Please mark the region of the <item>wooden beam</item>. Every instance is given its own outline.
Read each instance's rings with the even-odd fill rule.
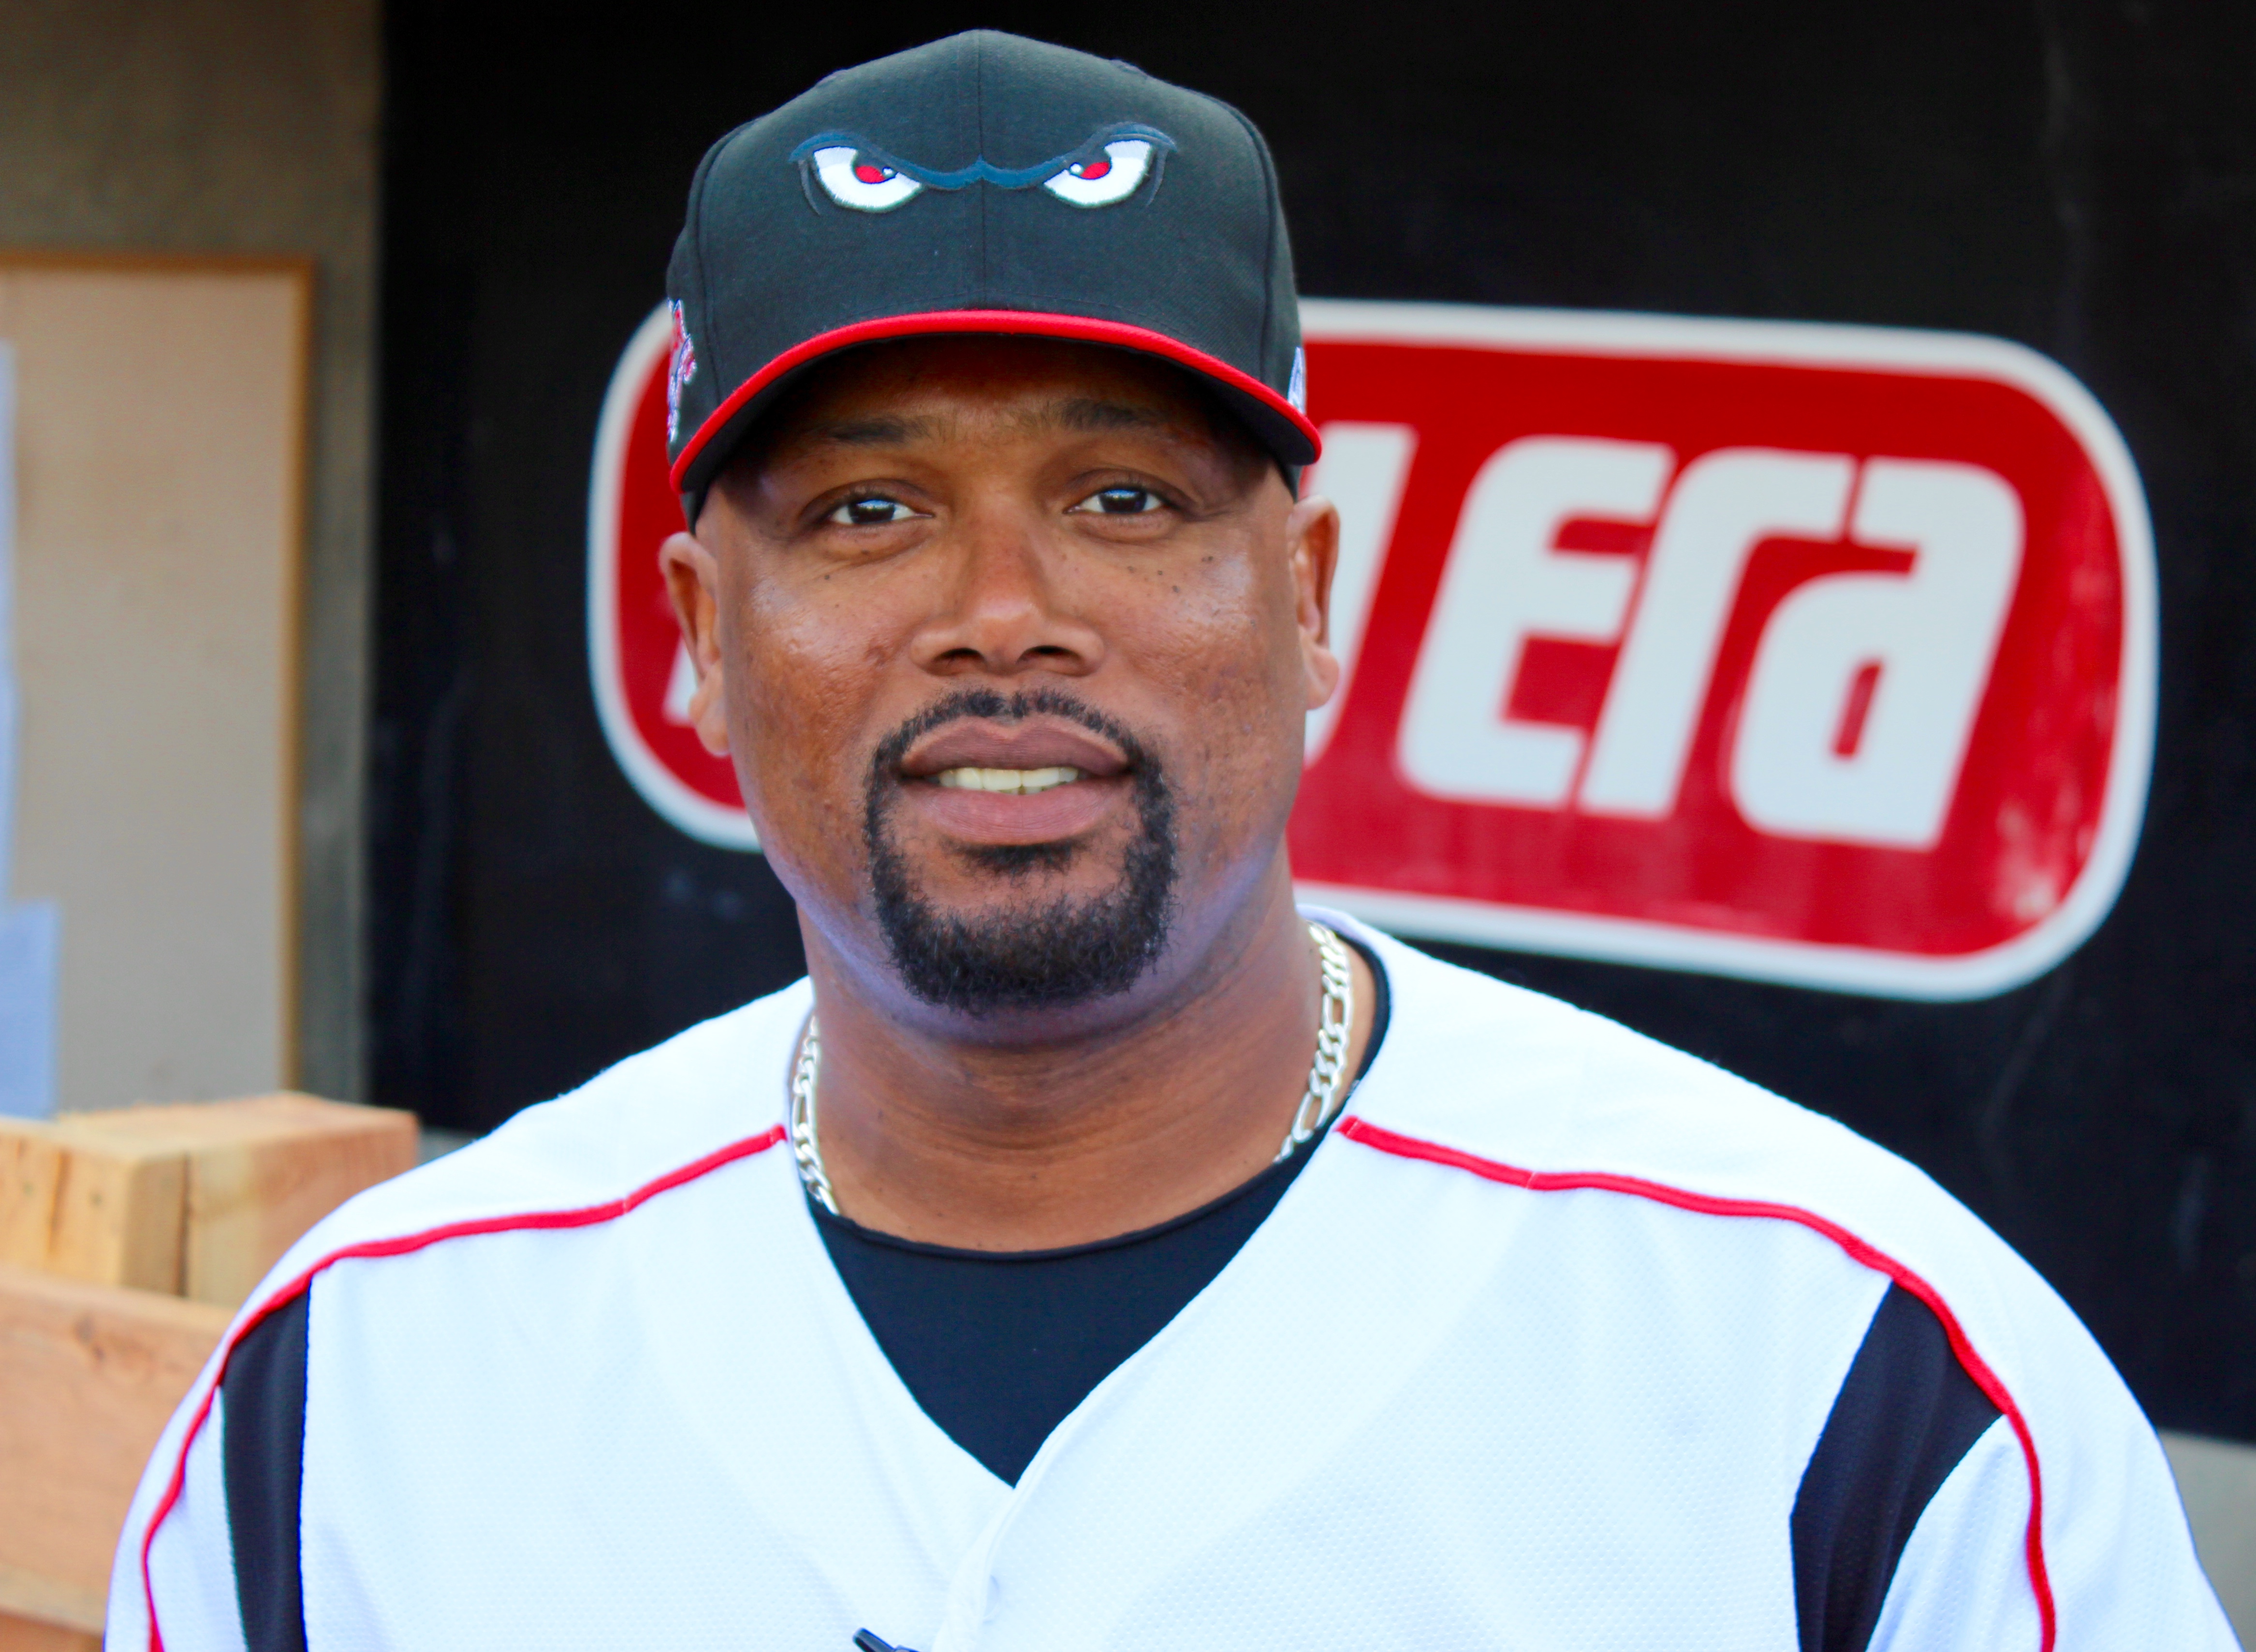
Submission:
[[[229,1310],[158,1294],[77,1281],[0,1264],[0,1613],[81,1633],[100,1633],[111,1557],[134,1486],[164,1424],[226,1328]]]
[[[223,1102],[139,1107],[33,1123],[0,1119],[0,1652],[82,1652],[102,1628],[111,1554],[134,1485],[163,1425],[222,1332],[233,1310],[295,1239],[349,1196],[414,1165],[419,1130],[412,1114],[282,1094]]]
[[[102,1594],[76,1583],[60,1582],[19,1568],[0,1565],[0,1599],[8,1609],[0,1611],[0,1652],[18,1652],[18,1648],[73,1646],[74,1636],[99,1635],[107,1606]]]
[[[181,1290],[187,1165],[183,1154],[172,1147],[122,1140],[83,1151],[51,1126],[0,1119],[0,1260],[81,1280],[175,1294]]]
[[[100,1652],[102,1638],[97,1634],[0,1612],[0,1652]]]
[[[43,1124],[0,1119],[0,1260],[84,1280],[175,1293],[232,1308],[239,1303],[293,1240],[352,1194],[414,1166],[419,1129],[412,1114],[283,1093],[219,1102],[154,1105],[63,1116]]]

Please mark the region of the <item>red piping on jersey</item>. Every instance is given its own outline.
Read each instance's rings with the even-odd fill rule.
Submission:
[[[678,491],[700,453],[738,411],[786,374],[824,355],[851,345],[917,335],[976,334],[1033,335],[1119,346],[1169,360],[1247,395],[1290,421],[1308,441],[1313,454],[1322,449],[1321,435],[1307,415],[1267,384],[1219,359],[1161,333],[1137,326],[1082,316],[1031,311],[961,309],[882,317],[831,329],[785,350],[746,379],[699,426],[670,469],[670,481]]]
[[[1705,1195],[1636,1177],[1601,1172],[1540,1172],[1516,1167],[1391,1131],[1352,1115],[1338,1123],[1336,1133],[1378,1151],[1462,1169],[1489,1180],[1536,1191],[1600,1190],[1631,1196],[1707,1215],[1774,1219],[1797,1223],[1830,1239],[1860,1264],[1885,1274],[1923,1302],[1937,1317],[1962,1366],[2013,1426],[2027,1465],[2033,1498],[2025,1544],[2029,1573],[2040,1615],[2041,1652],[2054,1652],[2056,1614],[2041,1543],[2041,1484],[2033,1435],[2023,1414],[2003,1382],[1974,1350],[1961,1324],[1937,1289],[1914,1271],[1832,1221],[1793,1205]]]
[[[210,1384],[183,1436],[173,1468],[142,1539],[140,1559],[152,1652],[164,1652],[150,1572],[150,1554],[155,1536],[182,1493],[187,1456],[218,1393],[228,1358],[244,1335],[280,1307],[307,1288],[314,1277],[335,1263],[347,1260],[390,1257],[412,1253],[445,1240],[512,1231],[575,1228],[597,1225],[623,1217],[647,1201],[733,1162],[758,1154],[785,1140],[785,1127],[779,1123],[757,1137],[730,1144],[669,1172],[618,1198],[588,1206],[555,1211],[534,1211],[447,1224],[419,1232],[346,1246],[317,1261],[270,1298],[229,1337]]]

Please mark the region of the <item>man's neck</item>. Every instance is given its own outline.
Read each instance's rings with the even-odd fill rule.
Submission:
[[[842,1212],[863,1226],[922,1242],[989,1251],[1040,1250],[1086,1243],[1154,1225],[1209,1202],[1250,1178],[1273,1160],[1302,1098],[1314,1052],[1322,990],[1318,964],[1280,862],[1240,921],[1221,932],[1142,1013],[1080,1037],[1068,1034],[1025,1044],[972,1041],[904,1022],[808,931],[822,1042],[817,1115],[823,1161]],[[1347,1072],[1355,1072],[1370,1031],[1375,988],[1362,957],[1350,954],[1357,990]]]

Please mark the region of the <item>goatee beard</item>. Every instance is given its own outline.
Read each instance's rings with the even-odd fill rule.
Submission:
[[[864,827],[876,914],[895,964],[910,992],[934,1006],[974,1014],[1067,1007],[1125,992],[1161,953],[1170,928],[1177,868],[1172,798],[1158,760],[1113,720],[1055,689],[1037,689],[1006,697],[990,689],[962,692],[928,708],[886,738],[874,756],[867,786]],[[899,762],[912,743],[941,724],[964,717],[1013,723],[1036,714],[1068,717],[1112,741],[1130,761],[1139,827],[1125,852],[1121,879],[1110,892],[1093,898],[1061,897],[1032,910],[969,920],[938,911],[917,886],[890,831],[890,803],[899,787]],[[1074,844],[991,847],[971,851],[975,862],[1012,879],[1068,865],[1082,849]]]

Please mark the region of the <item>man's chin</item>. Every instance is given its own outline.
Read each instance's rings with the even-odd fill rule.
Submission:
[[[1121,899],[1118,889],[1094,893],[1062,886],[1057,878],[1031,874],[984,880],[994,886],[970,894],[961,890],[920,900],[917,921],[962,934],[1003,938],[1061,922],[1079,928],[1096,921],[1095,914]]]
[[[1020,883],[1036,880],[1063,885],[1063,877],[1077,859],[1086,860],[1085,846],[1074,839],[1039,843],[968,845],[956,851],[959,859],[976,872],[1005,877]],[[1062,886],[1050,893],[1049,899],[1068,898],[1071,892]]]
[[[1016,900],[952,907],[923,901],[903,887],[888,891],[881,881],[877,901],[878,920],[897,970],[908,990],[931,1005],[974,1015],[1064,1009],[1125,992],[1164,950],[1169,916],[1166,898],[1124,885],[1101,899],[1060,897],[1046,900]]]
[[[871,847],[872,900],[878,924],[904,985],[928,1004],[975,1016],[1065,1009],[1126,992],[1163,952],[1171,921],[1174,873],[1173,844],[1165,835],[1140,841],[1106,874],[1096,853],[1069,843],[951,852],[928,879],[880,834]]]

